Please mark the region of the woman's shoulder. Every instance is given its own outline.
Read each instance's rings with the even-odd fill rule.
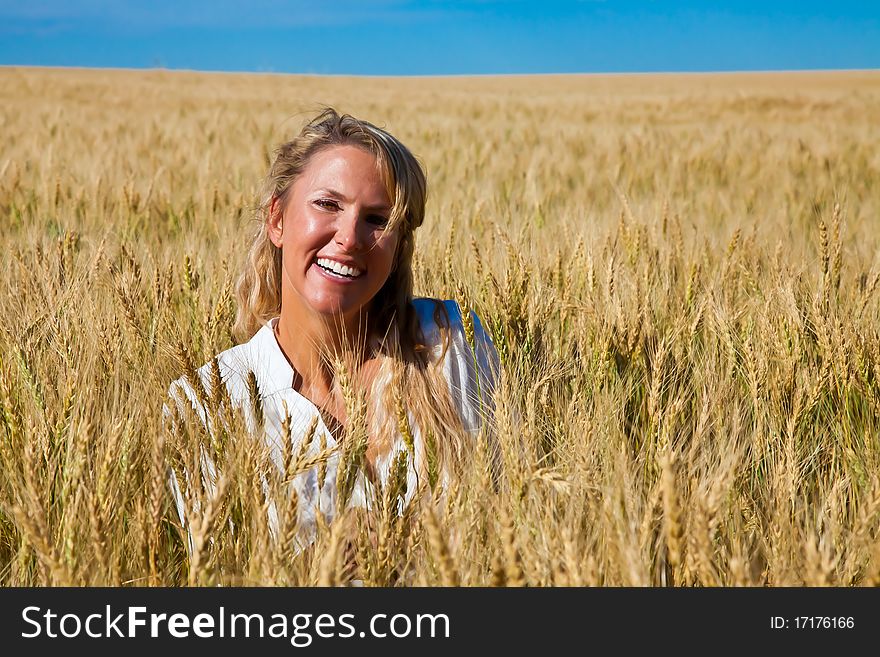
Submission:
[[[448,347],[456,352],[465,350],[490,351],[492,359],[497,359],[493,342],[477,314],[472,310],[464,311],[458,301],[419,297],[413,299],[412,304],[418,318],[420,327],[426,346],[431,347],[438,356],[443,351],[444,331],[449,337]]]
[[[199,380],[194,382],[192,374],[184,374],[170,384],[169,393],[178,397],[181,392],[192,401],[197,401],[203,393],[209,396],[214,394],[213,388],[218,378],[225,387],[231,400],[238,401],[249,398],[248,377],[251,371],[256,376],[258,387],[265,394],[270,381],[270,374],[272,370],[272,355],[266,338],[273,338],[268,324],[262,328],[249,340],[222,351],[194,371]]]
[[[413,298],[412,304],[417,316],[422,336],[426,346],[433,348],[439,355],[446,335],[453,337],[453,343],[456,335],[466,335],[464,315],[461,307],[457,301],[422,297]],[[469,314],[472,320],[477,317],[471,310]]]
[[[422,330],[432,331],[442,325],[453,326],[462,324],[462,317],[461,308],[456,300],[445,300],[423,297],[417,297],[412,300],[412,305],[416,312]]]
[[[470,333],[471,331],[485,333],[481,320],[474,310],[468,310],[466,319],[461,305],[455,300],[443,300],[434,298],[416,297],[411,302],[416,313],[423,332],[432,333],[441,327],[453,330],[462,330],[466,333]]]
[[[483,422],[484,416],[492,404],[492,394],[499,374],[500,362],[494,343],[475,312],[471,310],[463,311],[461,305],[453,300],[418,298],[412,302],[419,319],[421,331],[425,342],[436,358],[442,358],[442,370],[449,384],[453,402],[467,431],[477,431]],[[441,331],[440,326],[445,326],[446,331]]]

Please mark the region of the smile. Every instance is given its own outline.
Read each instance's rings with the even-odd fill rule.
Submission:
[[[319,268],[331,276],[349,280],[361,277],[364,273],[364,271],[352,266],[346,265],[327,258],[317,258],[316,263]]]

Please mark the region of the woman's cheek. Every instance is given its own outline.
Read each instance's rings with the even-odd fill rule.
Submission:
[[[377,245],[383,252],[394,253],[396,249],[398,240],[398,234],[390,234],[380,233],[377,240]]]

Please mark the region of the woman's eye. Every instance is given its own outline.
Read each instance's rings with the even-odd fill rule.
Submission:
[[[369,215],[366,219],[369,223],[376,226],[383,227],[388,224],[388,218],[380,215]]]
[[[338,205],[335,201],[328,199],[319,199],[313,202],[320,207],[326,209],[337,209]]]

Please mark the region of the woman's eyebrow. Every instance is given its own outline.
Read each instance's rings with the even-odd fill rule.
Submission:
[[[322,188],[318,190],[318,193],[325,194],[346,203],[351,203],[352,201],[342,193],[332,188]],[[392,206],[384,204],[380,204],[374,206],[364,205],[363,208],[369,211],[390,211]]]

